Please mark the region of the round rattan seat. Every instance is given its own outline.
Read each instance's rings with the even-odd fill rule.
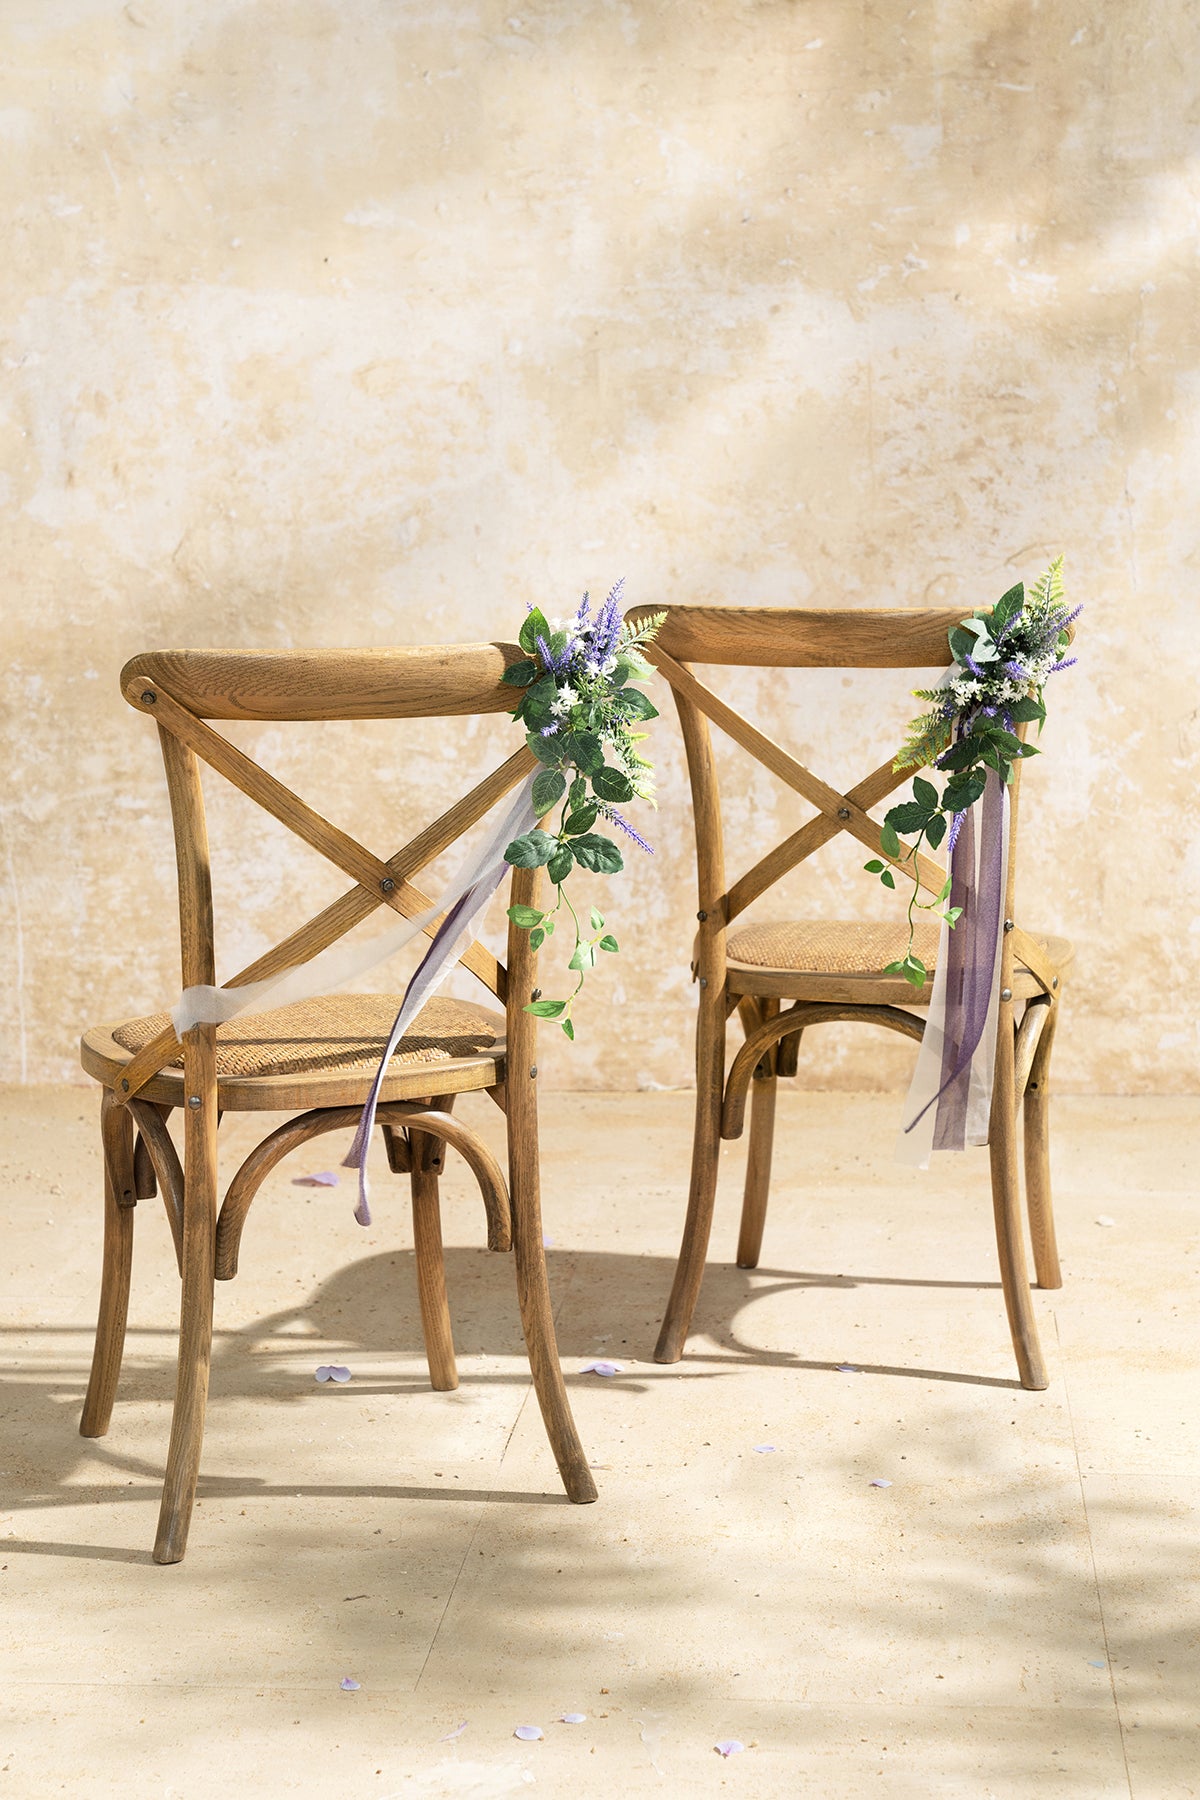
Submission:
[[[402,999],[396,994],[336,994],[304,1000],[264,1013],[240,1015],[217,1027],[216,1070],[225,1105],[269,1105],[273,1089],[289,1089],[275,1103],[291,1105],[300,1086],[332,1090],[314,1094],[308,1104],[346,1104],[361,1096],[377,1066]],[[450,1092],[464,1086],[493,1085],[496,1079],[495,1064],[504,1056],[505,1020],[477,1004],[439,996],[427,1003],[391,1057],[384,1097],[396,1098],[411,1092]],[[111,1082],[123,1063],[170,1024],[167,1014],[132,1019],[87,1033],[84,1040],[85,1067]],[[183,1047],[146,1089],[147,1099],[175,1097],[159,1088],[179,1086]]]
[[[930,986],[915,991],[902,977],[883,973],[888,963],[902,959],[908,947],[908,928],[903,918],[887,922],[828,920],[765,922],[732,930],[727,941],[730,982],[736,992],[784,993],[798,997],[856,997],[860,987],[862,1000],[895,999],[910,1004],[928,1004]],[[929,920],[918,920],[915,927],[913,950],[930,971],[936,967],[940,927]],[[1031,934],[1058,967],[1068,964],[1074,952],[1066,939]],[[1018,963],[1014,975],[1014,997],[1030,997],[1041,989],[1023,964]]]

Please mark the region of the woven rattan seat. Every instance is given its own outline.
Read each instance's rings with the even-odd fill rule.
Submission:
[[[375,1070],[401,1002],[400,996],[341,994],[304,1000],[264,1014],[240,1015],[217,1028],[216,1068],[218,1077],[253,1077],[354,1069]],[[503,1048],[504,1019],[475,1004],[437,996],[422,1009],[409,1033],[399,1043],[391,1061],[398,1065],[442,1063]],[[128,1021],[112,1029],[111,1037],[124,1048],[135,1052],[155,1038],[169,1021],[165,1014]],[[167,1067],[182,1067],[182,1050]]]
[[[904,919],[886,922],[827,920],[768,922],[749,925],[731,932],[726,943],[731,974],[768,970],[779,976],[836,977],[867,982],[896,982],[898,995],[910,992],[902,978],[883,975],[886,964],[902,959],[908,947],[908,928]],[[918,920],[915,926],[914,951],[931,971],[936,966],[940,927],[928,920]],[[1072,950],[1067,939],[1030,935],[1059,968],[1070,964]],[[1029,971],[1017,959],[1014,972],[1019,988]],[[915,999],[927,1005],[931,990],[928,985]]]

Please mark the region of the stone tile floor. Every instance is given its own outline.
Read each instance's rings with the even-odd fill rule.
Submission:
[[[1200,1796],[1200,1476],[1198,1100],[1059,1099],[1055,1167],[1066,1286],[1036,1297],[1053,1383],[1040,1395],[1016,1386],[993,1256],[985,1155],[946,1160],[925,1178],[890,1162],[896,1098],[782,1093],[775,1190],[760,1269],[730,1267],[744,1145],[728,1146],[712,1263],[688,1357],[671,1369],[650,1360],[677,1242],[690,1133],[688,1094],[543,1096],[544,1204],[564,1366],[602,1497],[587,1509],[565,1504],[526,1377],[509,1260],[483,1251],[481,1210],[458,1159],[444,1181],[448,1266],[463,1385],[450,1396],[425,1386],[403,1185],[375,1166],[376,1226],[354,1226],[350,1189],[296,1188],[292,1176],[338,1164],[339,1138],[310,1145],[268,1179],[246,1232],[240,1278],[218,1289],[216,1352],[201,1493],[185,1563],[160,1569],[150,1559],[172,1392],[176,1277],[159,1203],[141,1203],[125,1378],[109,1437],[79,1439],[101,1243],[95,1093],[66,1087],[0,1094],[0,1207],[6,1249],[2,1314],[6,1388],[0,1456],[0,1800],[58,1794],[152,1800],[303,1795],[322,1797],[705,1795],[1083,1800]],[[500,1119],[484,1098],[462,1107],[498,1145]],[[230,1163],[253,1141],[245,1119],[224,1126]],[[597,1353],[626,1365],[615,1379],[578,1372]],[[320,1362],[348,1364],[348,1386],[316,1385]],[[541,1742],[515,1740],[517,1724],[541,1726]]]

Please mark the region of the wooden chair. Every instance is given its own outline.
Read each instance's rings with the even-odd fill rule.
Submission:
[[[82,1066],[102,1084],[101,1121],[105,1176],[104,1256],[97,1337],[80,1432],[94,1438],[108,1430],[121,1364],[130,1284],[134,1207],[161,1187],[183,1282],[178,1377],[155,1559],[175,1563],[184,1553],[199,1469],[210,1360],[214,1280],[234,1277],[245,1218],[263,1176],[290,1150],[314,1136],[355,1122],[399,1004],[399,996],[336,994],[188,1030],[181,1047],[166,1015],[92,1029],[82,1038]],[[505,710],[513,699],[500,674],[520,653],[515,646],[491,644],[451,648],[305,652],[169,651],[138,655],[121,672],[124,696],[159,727],[174,824],[184,986],[215,984],[213,910],[200,758],[335,864],[354,885],[226,985],[264,980],[309,959],[382,905],[413,919],[432,904],[412,879],[537,765],[524,746],[406,846],[383,860],[325,819],[208,724],[209,719],[306,720],[452,717]],[[390,1064],[379,1111],[392,1170],[409,1173],[420,1306],[432,1386],[452,1390],[457,1379],[443,1268],[438,1189],[444,1146],[458,1148],[478,1179],[487,1214],[489,1248],[514,1251],[519,1305],[537,1396],[568,1498],[582,1504],[597,1494],[572,1418],[558,1359],[545,1265],[540,1214],[536,1089],[536,1019],[523,1009],[536,981],[528,931],[509,929],[507,970],[477,942],[461,960],[503,1004],[504,1013],[442,997],[427,1004]],[[233,1176],[218,1214],[217,1133],[224,1111],[298,1111],[258,1145]],[[508,1182],[480,1139],[450,1113],[456,1094],[485,1089],[507,1114]],[[541,871],[519,870],[511,878],[512,902],[534,905]],[[183,1116],[183,1160],[166,1126],[176,1108]]]
[[[911,778],[912,771],[894,773],[891,758],[844,794],[825,782],[714,694],[688,667],[695,663],[766,667],[925,669],[949,665],[947,633],[962,615],[956,610],[892,611],[761,610],[674,606],[648,653],[673,689],[682,728],[692,788],[698,867],[699,925],[693,969],[699,984],[696,1117],[688,1210],[676,1276],[655,1355],[664,1364],[681,1358],[701,1284],[714,1203],[721,1140],[742,1135],[748,1091],[754,1095],[737,1265],[757,1267],[767,1207],[778,1078],[795,1074],[802,1034],[812,1025],[847,1020],[880,1026],[920,1040],[931,983],[919,992],[883,968],[903,954],[908,933],[901,906],[894,922],[793,921],[734,926],[740,915],[783,876],[844,830],[887,861],[870,809]],[[1048,1385],[1029,1294],[1019,1202],[1015,1120],[1023,1099],[1027,1200],[1039,1286],[1061,1286],[1051,1206],[1048,1154],[1048,1076],[1064,978],[1073,951],[1065,939],[1033,937],[1012,922],[1018,795],[1014,784],[994,1095],[989,1130],[992,1191],[1003,1288],[1022,1385],[1035,1390]],[[721,809],[710,722],[818,809],[815,816],[731,883],[726,879]],[[736,1010],[747,1034],[726,1075],[726,1025]],[[936,960],[937,927],[918,926],[917,951],[930,969]],[[922,857],[922,886],[934,895],[944,883],[944,870]]]

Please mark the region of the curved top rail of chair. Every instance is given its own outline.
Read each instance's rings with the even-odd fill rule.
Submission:
[[[943,668],[951,662],[947,635],[963,618],[963,606],[920,609],[831,609],[728,607],[669,604],[665,622],[647,653],[652,660],[656,645],[678,661],[749,666]],[[656,609],[644,606],[629,613],[633,622]]]
[[[451,716],[503,711],[515,704],[514,690],[502,684],[503,669],[524,656],[517,645],[498,642],[464,646],[278,650],[166,649],[140,653],[127,663],[121,673],[122,691],[133,706],[153,716],[154,702],[141,699],[160,682],[175,700],[203,719],[311,720]]]

